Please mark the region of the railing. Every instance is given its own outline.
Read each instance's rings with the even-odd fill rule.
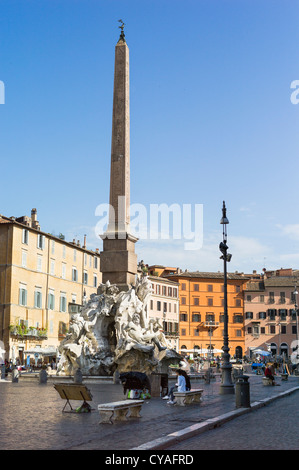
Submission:
[[[36,328],[19,326],[15,326],[10,329],[10,334],[13,336],[33,338],[42,338],[46,339],[48,336],[47,334],[47,330],[42,328]]]

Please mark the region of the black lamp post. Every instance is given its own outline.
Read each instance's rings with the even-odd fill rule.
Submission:
[[[224,260],[224,323],[222,363],[221,367],[222,371],[222,382],[220,388],[220,394],[234,394],[234,386],[232,382],[231,373],[232,366],[230,362],[229,346],[228,331],[228,317],[227,294],[227,264],[231,259],[232,255],[227,252],[228,248],[227,243],[227,227],[226,227],[229,222],[226,215],[226,210],[225,203],[223,200],[222,217],[220,222],[223,226],[223,241],[220,243],[219,248],[222,254],[223,255],[219,258]]]

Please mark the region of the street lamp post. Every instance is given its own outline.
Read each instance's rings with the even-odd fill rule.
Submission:
[[[220,243],[219,248],[222,254],[223,255],[219,258],[224,260],[224,325],[223,342],[222,367],[221,365],[222,373],[222,382],[220,388],[220,394],[234,394],[234,386],[232,382],[231,373],[232,366],[230,362],[229,346],[228,329],[228,316],[227,293],[227,264],[231,259],[232,255],[227,252],[228,248],[227,243],[227,227],[226,227],[229,222],[226,215],[226,210],[225,203],[223,200],[222,217],[220,222],[223,226],[223,241]]]

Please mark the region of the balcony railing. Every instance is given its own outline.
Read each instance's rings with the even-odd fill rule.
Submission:
[[[17,325],[19,326],[11,326],[10,329],[10,333],[12,336],[31,338],[37,339],[36,338],[40,339],[41,338],[45,339],[48,337],[47,333],[47,329],[43,328],[40,328],[28,327],[21,325]]]

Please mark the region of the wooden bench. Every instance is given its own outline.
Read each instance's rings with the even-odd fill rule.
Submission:
[[[176,399],[176,403],[180,406],[185,406],[194,403],[199,403],[201,400],[201,396],[204,390],[200,389],[195,389],[189,391],[181,392],[175,391],[173,394]]]
[[[91,411],[91,409],[87,402],[88,401],[92,401],[92,396],[89,390],[86,386],[81,384],[76,384],[62,383],[60,384],[54,384],[54,388],[56,389],[59,394],[61,398],[66,399],[66,403],[62,411],[64,412],[67,405],[67,403],[70,407],[72,409],[68,412],[76,412],[71,405],[70,400],[83,400],[83,403],[81,407],[82,411]]]
[[[121,401],[102,404],[98,404],[98,408],[100,415],[100,423],[104,423],[113,424],[113,421],[127,421],[127,414],[130,409],[130,413],[129,417],[139,418],[141,409],[144,402],[144,400],[131,400],[129,399]]]

